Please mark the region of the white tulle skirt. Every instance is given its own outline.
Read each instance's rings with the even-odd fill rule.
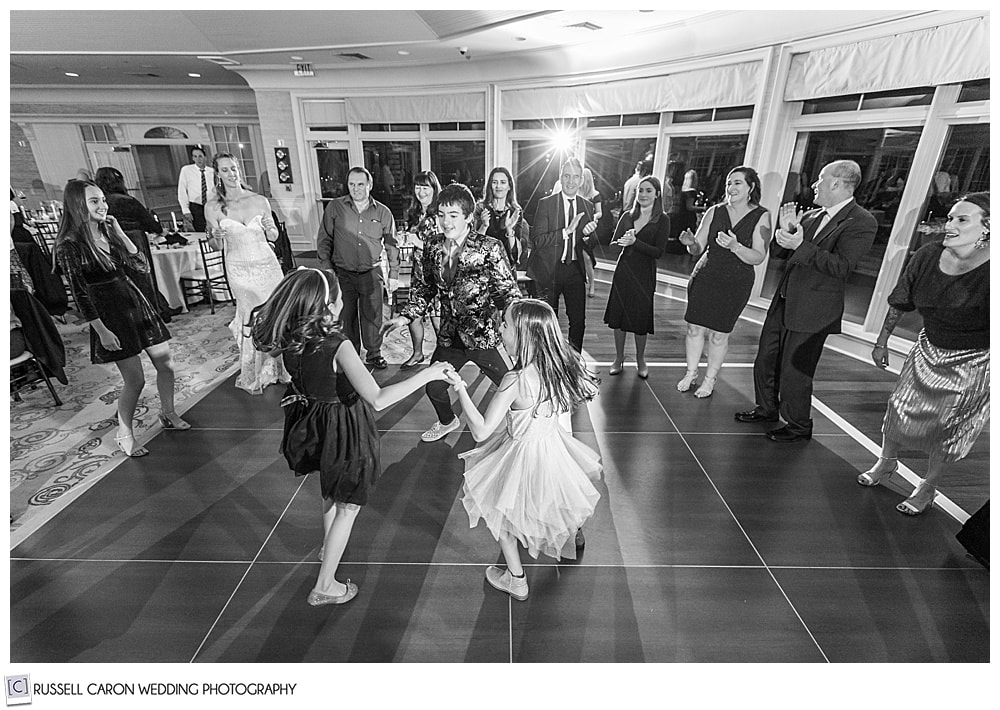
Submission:
[[[599,456],[591,449],[575,439],[559,425],[556,417],[532,417],[530,410],[509,412],[505,430],[496,434],[479,447],[461,455],[466,462],[462,501],[473,528],[483,519],[495,539],[506,533],[517,539],[534,559],[541,553],[554,558],[575,558],[574,534],[593,513],[600,496],[591,479],[598,480],[602,471]]]

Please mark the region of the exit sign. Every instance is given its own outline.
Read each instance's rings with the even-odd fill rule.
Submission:
[[[295,65],[294,76],[298,76],[309,77],[314,76],[314,71],[313,71],[311,63],[297,63]]]

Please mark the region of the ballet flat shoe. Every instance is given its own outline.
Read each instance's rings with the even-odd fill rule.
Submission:
[[[310,606],[335,605],[343,604],[352,600],[358,593],[359,589],[357,585],[353,583],[348,579],[345,583],[346,588],[344,593],[340,595],[327,595],[319,592],[314,589],[308,595],[307,601]]]

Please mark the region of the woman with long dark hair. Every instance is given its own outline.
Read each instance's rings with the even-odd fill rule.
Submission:
[[[694,393],[697,398],[709,397],[713,393],[716,379],[727,354],[730,335],[740,314],[748,302],[754,281],[754,266],[764,261],[768,238],[772,231],[770,215],[759,203],[761,192],[760,180],[754,168],[742,166],[731,169],[726,180],[726,201],[709,208],[694,235],[688,228],[678,237],[692,255],[703,254],[692,271],[688,287],[688,303],[686,311],[686,374],[677,384],[678,391],[685,392],[694,386],[706,340],[708,344],[708,363],[705,377]]]
[[[631,210],[622,214],[616,227],[611,244],[623,247],[615,268],[604,321],[614,332],[616,355],[608,373],[613,376],[620,374],[623,368],[626,333],[633,332],[636,351],[637,374],[642,379],[648,378],[648,367],[644,357],[647,335],[653,333],[653,303],[656,279],[656,261],[664,252],[670,229],[670,220],[663,210],[661,181],[650,175],[639,180],[634,204]]]
[[[422,260],[423,246],[430,236],[439,232],[437,223],[438,197],[441,190],[440,183],[434,171],[422,171],[415,175],[413,181],[413,194],[406,218],[410,231],[414,233],[420,242],[420,248],[414,250],[411,258],[413,273],[411,278],[422,280]],[[411,320],[408,326],[412,345],[412,353],[410,358],[399,367],[403,370],[410,369],[426,361],[423,351],[424,329],[423,318]],[[427,313],[436,331],[440,320],[440,306],[436,299],[430,305]]]
[[[491,170],[485,185],[483,200],[477,204],[474,213],[474,229],[479,233],[496,238],[502,245],[512,272],[516,272],[518,265],[527,246],[528,234],[528,224],[522,217],[522,208],[517,202],[514,180],[509,170],[504,167],[496,167]]]
[[[261,394],[267,385],[290,380],[281,360],[255,350],[246,330],[253,309],[266,301],[283,277],[281,266],[268,242],[277,239],[279,234],[266,198],[249,190],[242,184],[239,164],[234,155],[219,152],[213,159],[215,194],[205,207],[206,230],[214,246],[224,249],[229,284],[236,302],[236,312],[229,326],[240,352],[240,371],[235,385],[253,394]]]
[[[126,456],[139,457],[149,453],[145,448],[136,446],[133,430],[134,414],[145,380],[138,354],[145,351],[157,371],[156,380],[161,409],[159,419],[164,428],[189,429],[190,425],[177,415],[174,408],[174,374],[168,342],[170,335],[163,322],[129,275],[130,270],[141,270],[144,257],[123,232],[114,217],[109,216],[107,202],[101,189],[91,181],[69,180],[63,194],[64,209],[53,253],[54,259],[68,279],[79,310],[90,326],[91,361],[95,363],[115,363],[123,376],[123,387],[118,399],[118,430],[114,440]]]

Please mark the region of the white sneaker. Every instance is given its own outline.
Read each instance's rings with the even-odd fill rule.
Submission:
[[[508,570],[502,570],[496,566],[489,566],[486,571],[486,579],[493,587],[503,592],[507,593],[513,598],[520,601],[526,600],[528,596],[528,587],[526,576],[519,577],[513,577]]]
[[[460,428],[460,418],[455,416],[450,423],[444,424],[437,422],[428,430],[421,435],[422,442],[434,442],[444,437],[448,434]]]

